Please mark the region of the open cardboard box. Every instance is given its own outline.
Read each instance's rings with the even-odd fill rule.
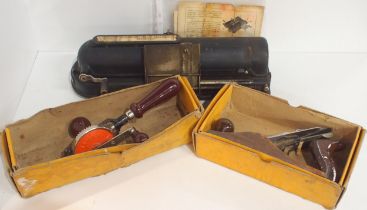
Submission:
[[[233,84],[224,86],[216,96],[202,115],[202,108],[187,79],[177,76],[182,86],[178,96],[144,114],[144,118],[129,123],[150,136],[149,140],[141,144],[127,144],[88,152],[61,158],[60,155],[63,150],[73,139],[68,136],[67,129],[70,120],[77,116],[86,116],[91,120],[92,124],[100,122],[106,118],[119,116],[130,104],[140,99],[158,85],[161,81],[116,92],[91,99],[41,111],[32,117],[7,126],[3,134],[2,146],[4,159],[7,164],[7,169],[21,195],[26,197],[85,178],[103,174],[118,168],[127,166],[145,158],[181,145],[189,143],[193,133],[194,145],[197,155],[295,194],[320,204],[328,208],[334,208],[339,200],[346,187],[359,151],[364,131],[362,127],[304,107],[292,107],[284,100],[247,88]],[[306,168],[297,166],[280,157],[270,155],[261,148],[248,147],[207,132],[211,127],[212,123],[220,117],[230,118],[235,124],[235,131],[249,131],[269,135],[297,129],[318,126],[332,127],[337,136],[343,136],[342,140],[347,146],[346,152],[341,155],[344,166],[343,172],[338,182],[333,182],[310,171]]]
[[[121,115],[130,104],[139,100],[162,82],[160,81],[149,84],[131,88],[94,98],[44,110],[25,120],[19,121],[6,127],[2,137],[2,146],[4,158],[7,165],[7,169],[21,195],[25,197],[32,196],[41,192],[89,177],[104,174],[120,167],[124,167],[151,156],[190,142],[192,131],[200,117],[203,109],[186,78],[177,76],[181,86],[179,94],[168,101],[146,112],[143,118],[127,123],[150,136],[148,140],[140,144],[125,144],[64,157],[60,157],[62,152],[72,140],[68,133],[68,126],[71,120],[78,116],[88,117],[92,124],[97,124],[107,118],[114,118]]]
[[[193,131],[194,145],[197,155],[201,157],[260,180],[289,192],[296,194],[304,198],[320,204],[327,208],[335,208],[346,187],[359,151],[364,132],[362,127],[326,114],[315,111],[305,107],[292,107],[284,100],[241,86],[231,84],[223,87],[209,105]],[[235,124],[235,132],[255,132],[268,136],[298,129],[318,126],[331,127],[335,136],[342,137],[341,141],[346,144],[346,148],[338,157],[338,161],[341,161],[343,166],[342,173],[337,183],[316,174],[301,165],[295,164],[290,160],[274,153],[270,150],[266,150],[265,145],[255,145],[259,142],[250,143],[246,146],[214,134],[209,131],[216,120],[223,117],[230,119]]]

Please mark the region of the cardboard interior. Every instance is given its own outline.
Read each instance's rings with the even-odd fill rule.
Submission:
[[[117,92],[91,99],[41,111],[29,119],[20,121],[14,124],[7,126],[11,135],[12,148],[14,156],[13,164],[17,169],[61,158],[61,153],[73,139],[68,135],[68,127],[71,120],[79,116],[83,116],[89,119],[92,124],[97,124],[107,118],[115,118],[124,113],[132,102],[137,102],[157,86],[159,82],[152,84],[143,86],[136,88],[132,88],[134,91],[127,90],[122,92]],[[150,138],[159,133],[189,113],[194,111],[198,107],[194,107],[183,99],[189,97],[188,92],[181,89],[180,93],[175,97],[164,103],[146,112],[142,118],[133,120],[121,128],[121,132],[127,126],[135,126],[139,131],[147,133]]]
[[[235,85],[232,90],[226,92],[227,96],[225,94],[221,100],[227,100],[224,107],[214,106],[212,112],[207,116],[207,120],[202,125],[198,131],[208,132],[211,128],[212,123],[216,120],[222,117],[230,119],[235,125],[235,132],[252,132],[259,133],[266,136],[273,135],[298,129],[308,128],[317,126],[326,127],[331,127],[335,136],[331,139],[340,140],[347,146],[344,150],[336,153],[335,157],[338,164],[338,170],[342,171],[339,181],[341,185],[348,168],[347,162],[351,158],[353,145],[355,145],[355,140],[358,139],[358,133],[359,126],[331,116],[308,109],[304,107],[292,107],[285,101],[281,99],[274,100],[274,96],[270,101],[268,95],[250,90],[246,90]],[[307,170],[316,174],[315,170],[305,167],[305,163],[290,161],[288,156],[266,150],[271,147],[257,145],[248,140],[247,146],[286,162]]]

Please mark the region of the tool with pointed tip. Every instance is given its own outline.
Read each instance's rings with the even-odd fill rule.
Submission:
[[[130,120],[134,118],[141,118],[145,112],[154,107],[164,102],[177,95],[180,89],[180,85],[179,81],[175,78],[171,78],[164,81],[156,88],[137,103],[133,103],[130,105],[130,109],[120,116],[114,119],[108,119],[102,122],[97,125],[93,125],[86,128],[79,132],[72,143],[72,154],[80,153],[108,146],[109,141],[112,147],[114,143],[110,141],[115,137],[119,136],[119,132],[122,126],[126,124]],[[136,131],[134,132],[128,129],[122,133],[131,135],[137,139],[141,142],[147,138],[147,135]],[[64,155],[65,151],[69,148],[65,148]]]
[[[332,181],[337,182],[341,175],[341,171],[338,171],[336,161],[334,157],[335,153],[344,150],[346,146],[339,140],[331,140],[332,136],[333,138],[332,128],[316,127],[305,129],[299,129],[292,132],[288,132],[266,137],[268,139],[278,148],[282,151],[288,154],[292,151],[296,151],[298,148],[301,142],[306,143],[306,148],[302,147],[302,151],[306,162],[316,168],[314,162],[315,162],[318,167],[324,174],[323,176],[327,178]],[[240,134],[243,136],[249,136],[253,133],[247,132],[233,133],[234,129],[233,123],[229,119],[221,118],[214,122],[212,129],[218,131],[225,133],[229,132],[235,134]],[[309,150],[312,156],[311,158],[306,155]]]
[[[271,140],[271,142],[277,146],[280,150],[285,151],[288,153],[291,151],[296,151],[301,142],[307,142],[314,141],[320,139],[328,139],[332,137],[333,135],[332,130],[331,128],[315,127],[311,127],[313,128],[304,129],[300,129],[296,130],[296,131],[283,133],[271,136],[266,137]]]
[[[307,142],[314,141],[320,139],[330,139],[333,135],[331,128],[317,127],[311,127],[313,128],[302,129],[298,129],[291,132],[287,132],[279,134],[265,137],[268,139],[280,149],[280,150],[289,154],[289,152],[297,150],[297,149],[301,142]],[[221,118],[213,123],[212,129],[217,131],[224,132],[234,132],[234,125],[232,121],[226,118]]]

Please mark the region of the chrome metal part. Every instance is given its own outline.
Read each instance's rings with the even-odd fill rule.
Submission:
[[[103,94],[108,93],[108,87],[107,82],[108,84],[108,79],[106,77],[102,78],[98,78],[91,76],[93,75],[84,74],[80,74],[79,76],[79,80],[83,82],[87,82],[100,83],[100,93]]]

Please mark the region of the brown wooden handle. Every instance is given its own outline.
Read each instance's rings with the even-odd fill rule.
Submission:
[[[134,113],[134,117],[141,118],[145,112],[153,107],[158,105],[167,100],[175,96],[179,92],[180,88],[180,84],[178,80],[173,78],[172,79],[168,79],[163,82],[155,89],[151,92],[145,97],[137,103],[134,103],[130,105],[130,110]]]

